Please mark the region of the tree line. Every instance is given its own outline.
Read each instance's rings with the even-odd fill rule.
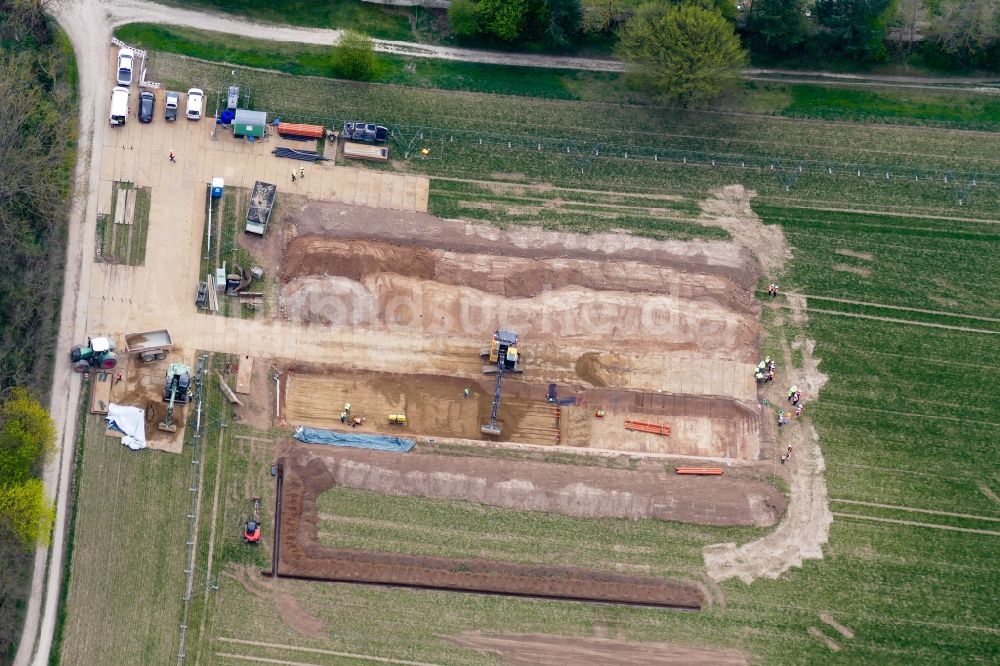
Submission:
[[[622,29],[636,30],[635,22],[646,22],[675,5],[698,7],[725,18],[755,62],[778,64],[785,62],[823,66],[833,60],[865,64],[886,62],[894,57],[940,68],[1000,70],[1000,4],[995,0],[661,0],[640,4],[623,0],[454,0],[449,9],[451,32],[458,40],[497,42],[561,49],[577,47],[590,36],[619,34]]]
[[[0,108],[4,109],[0,129],[0,283],[0,540],[17,542],[27,547],[48,538],[53,506],[46,500],[40,474],[47,456],[55,447],[55,427],[42,405],[49,393],[58,327],[58,313],[63,274],[67,218],[76,133],[74,72],[66,43],[58,40],[45,16],[41,0],[0,0]]]

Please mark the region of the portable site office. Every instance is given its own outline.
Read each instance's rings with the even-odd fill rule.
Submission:
[[[236,109],[234,119],[232,124],[234,137],[244,137],[263,138],[265,133],[266,119],[266,113],[261,111],[253,111],[241,109]]]

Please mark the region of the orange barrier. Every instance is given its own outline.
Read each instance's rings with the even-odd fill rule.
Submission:
[[[279,123],[277,129],[278,135],[287,135],[310,138],[321,138],[324,134],[324,128],[319,125],[296,124],[290,123]]]
[[[683,467],[677,467],[675,473],[681,475],[723,475],[723,468],[705,468]]]
[[[624,424],[624,428],[628,430],[650,433],[665,436],[670,436],[670,425],[661,424],[656,424],[625,420]]]

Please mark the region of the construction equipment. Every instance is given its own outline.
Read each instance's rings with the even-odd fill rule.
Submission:
[[[158,429],[171,433],[176,432],[177,427],[173,419],[173,415],[175,403],[179,402],[183,404],[187,402],[190,385],[190,368],[185,364],[173,363],[168,367],[163,394],[163,399],[169,402],[167,412],[163,421],[158,424]]]
[[[407,422],[406,414],[388,414],[388,423],[391,425],[398,425],[405,426]]]
[[[664,436],[669,436],[671,429],[669,425],[665,424],[656,424],[630,420],[624,421],[624,429],[633,431],[644,432]]]
[[[246,523],[244,531],[244,540],[245,544],[255,544],[259,542],[261,534],[259,515],[260,498],[253,498],[254,506],[253,515]]]
[[[126,352],[130,354],[137,354],[142,361],[147,362],[165,360],[169,351],[173,348],[171,336],[165,328],[155,331],[126,334],[125,339]]]
[[[114,352],[115,346],[113,341],[106,337],[88,338],[87,345],[74,345],[71,350],[71,362],[74,370],[81,373],[86,373],[93,369],[104,371],[112,369],[117,365],[118,357]]]
[[[675,473],[679,475],[689,475],[712,476],[720,476],[724,473],[722,468],[710,468],[704,467],[700,468],[696,467],[679,467],[675,469]]]
[[[504,372],[513,373],[519,373],[523,371],[517,349],[518,337],[516,333],[502,329],[495,332],[490,348],[481,351],[481,358],[488,360],[488,364],[484,365],[483,370],[484,374],[497,374],[490,419],[488,423],[481,426],[481,433],[489,435],[498,436],[501,432],[501,426],[497,424],[497,415],[500,401],[502,380]]]
[[[245,231],[263,236],[266,230],[276,195],[276,186],[262,181],[256,181],[252,190],[247,214]]]

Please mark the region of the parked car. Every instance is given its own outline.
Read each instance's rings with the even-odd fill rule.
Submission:
[[[204,96],[203,90],[196,88],[190,88],[187,93],[186,118],[193,120],[199,120],[202,115]]]
[[[179,106],[180,96],[179,92],[167,91],[165,97],[165,120],[170,121],[176,120]]]
[[[150,123],[153,119],[155,104],[155,96],[153,92],[144,89],[139,96],[139,109],[138,113],[139,121],[143,123]]]
[[[117,85],[127,87],[131,85],[133,79],[134,59],[134,53],[132,49],[126,48],[121,48],[118,53],[117,66]]]
[[[126,123],[129,110],[129,101],[130,93],[127,87],[118,86],[113,89],[110,102],[109,121],[112,126],[124,125]]]
[[[360,122],[351,122],[349,121],[344,123],[343,137],[347,140],[363,141],[367,143],[382,143],[386,141],[389,133],[386,127],[370,123]]]

